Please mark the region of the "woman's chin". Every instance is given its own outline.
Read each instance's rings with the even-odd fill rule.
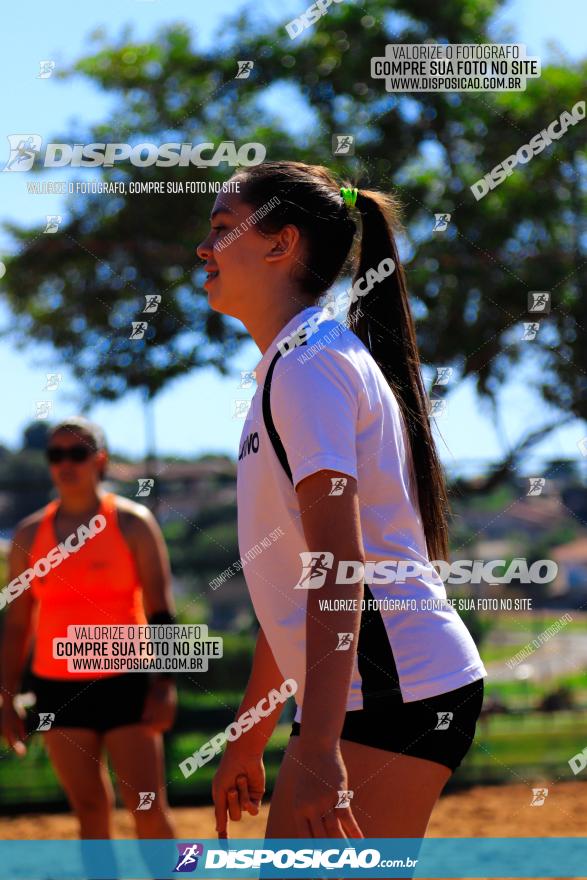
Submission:
[[[207,292],[209,306],[214,310],[222,313],[226,313],[225,304],[217,285],[213,283],[210,287],[206,288]]]
[[[219,301],[218,291],[210,288],[206,288],[207,295],[208,299],[208,304],[213,308],[217,309]]]

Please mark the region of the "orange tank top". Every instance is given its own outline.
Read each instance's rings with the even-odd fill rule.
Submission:
[[[119,528],[114,494],[103,495],[97,515],[101,514],[107,522],[100,532],[86,539],[78,550],[63,559],[43,576],[35,576],[31,582],[31,591],[38,604],[37,625],[32,670],[36,675],[53,679],[74,680],[105,678],[121,673],[115,671],[68,672],[66,659],[52,658],[52,639],[66,636],[69,625],[125,625],[146,623],[142,600],[142,590],[133,556]],[[60,543],[54,528],[54,520],[60,501],[56,500],[47,505],[31,547],[29,564],[32,568],[39,559],[54,558]],[[78,534],[73,542],[63,541],[68,547],[83,541]]]

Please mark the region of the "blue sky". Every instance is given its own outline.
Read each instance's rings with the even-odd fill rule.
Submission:
[[[183,20],[190,25],[200,46],[208,46],[222,26],[225,17],[244,5],[240,0],[215,0],[214,4],[176,0],[104,0],[99,5],[47,4],[38,1],[34,4],[10,4],[3,14],[4,35],[0,65],[3,82],[13,84],[4,94],[0,138],[5,152],[8,133],[28,132],[56,135],[70,130],[72,121],[95,122],[107,116],[110,99],[81,80],[65,82],[38,79],[39,61],[52,58],[61,68],[92,48],[86,36],[100,25],[111,35],[117,35],[124,23],[132,23],[137,36],[149,38],[161,24]],[[252,392],[239,389],[240,371],[252,368],[260,356],[252,343],[244,347],[234,362],[234,376],[225,379],[206,369],[176,381],[158,400],[155,406],[157,445],[162,453],[189,455],[212,451],[234,455],[243,422],[233,418],[234,400],[249,398]],[[74,412],[76,387],[66,367],[50,349],[28,348],[18,353],[6,338],[0,341],[0,375],[4,376],[3,417],[0,426],[0,442],[15,447],[26,424],[34,417],[36,401],[52,399],[54,419]],[[545,57],[558,51],[572,59],[583,57],[586,14],[583,0],[559,0],[555,10],[548,0],[514,0],[504,6],[494,21],[494,37],[526,43],[528,54]],[[439,450],[445,463],[496,459],[504,450],[495,432],[492,415],[479,404],[469,383],[463,383],[450,397],[447,415],[437,422],[442,434]],[[112,449],[138,456],[144,452],[145,437],[141,403],[130,394],[118,403],[96,406],[91,414],[105,429]],[[530,427],[543,424],[550,416],[544,405],[528,392],[528,373],[519,372],[503,390],[500,401],[507,441],[511,444]],[[25,195],[23,175],[0,175],[1,219],[31,224],[39,224],[47,214],[60,213],[61,197]],[[576,443],[587,434],[587,425],[578,422],[557,431],[535,451],[542,456],[579,456]],[[311,4],[302,0],[282,0],[277,6],[270,0],[257,0],[255,7],[260,20],[287,22]],[[44,392],[47,372],[63,373],[63,380],[57,392]],[[10,239],[0,230],[0,257],[10,249]],[[10,314],[0,304],[0,327],[10,327]],[[536,458],[529,458],[523,470],[532,471]]]

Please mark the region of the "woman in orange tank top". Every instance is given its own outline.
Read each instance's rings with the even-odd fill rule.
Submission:
[[[67,659],[53,657],[53,638],[67,638],[69,626],[113,626],[173,622],[168,555],[160,529],[147,507],[104,491],[99,486],[108,460],[103,432],[86,419],[75,417],[57,425],[50,434],[47,455],[58,498],[22,521],[16,529],[10,553],[10,582],[2,597],[6,600],[2,661],[2,732],[11,747],[21,756],[26,753],[24,724],[12,701],[19,691],[32,644],[31,681],[42,735],[52,764],[80,824],[80,838],[108,839],[111,835],[111,809],[115,799],[105,761],[106,752],[117,777],[123,802],[133,816],[139,838],[174,838],[165,792],[162,733],[171,727],[175,715],[176,693],[172,679],[162,674],[91,669],[71,671]]]

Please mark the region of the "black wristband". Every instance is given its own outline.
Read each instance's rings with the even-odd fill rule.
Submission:
[[[170,613],[170,612],[166,610],[164,611],[159,611],[155,612],[148,617],[148,621],[149,625],[168,624],[174,624],[176,621],[175,616]]]
[[[154,612],[148,618],[149,625],[157,625],[174,624],[176,621],[175,617],[168,610]],[[154,673],[152,674],[162,679],[174,682],[175,680],[175,674],[172,672],[163,671]]]

